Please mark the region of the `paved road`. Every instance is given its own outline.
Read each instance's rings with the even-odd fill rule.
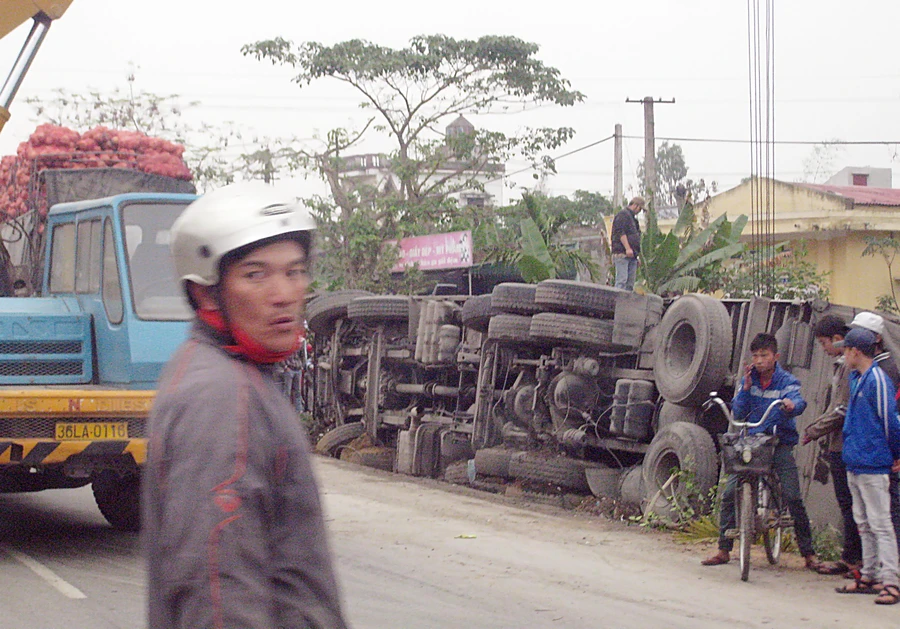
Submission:
[[[419,629],[628,628],[863,627],[870,629],[900,625],[900,607],[877,608],[867,596],[837,596],[831,589],[841,581],[801,571],[796,557],[788,556],[787,566],[754,569],[749,583],[740,583],[737,565],[703,569],[697,562],[708,550],[674,545],[668,536],[544,507],[529,507],[420,479],[410,479],[352,467],[337,461],[319,460],[318,467],[349,618],[356,629]],[[136,536],[111,531],[96,511],[88,489],[0,497],[0,617],[4,625],[34,629],[144,628],[143,573]]]

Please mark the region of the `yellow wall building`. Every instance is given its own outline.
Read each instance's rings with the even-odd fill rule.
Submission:
[[[774,217],[772,229],[776,243],[806,240],[810,262],[814,262],[820,272],[829,274],[831,302],[862,308],[875,308],[878,296],[891,293],[891,282],[900,294],[900,258],[895,262],[891,279],[882,256],[862,257],[866,237],[900,236],[900,189],[792,183],[762,179],[755,185],[748,181],[709,200],[709,215],[712,220],[724,213],[731,221],[743,213],[751,218],[743,233],[743,240],[749,243],[762,227],[752,218],[751,199],[755,196],[764,197],[767,184],[774,195]]]

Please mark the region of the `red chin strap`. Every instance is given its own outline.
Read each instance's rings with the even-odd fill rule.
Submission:
[[[294,345],[290,350],[282,352],[274,352],[265,348],[240,328],[228,326],[220,310],[200,309],[196,312],[200,319],[218,332],[231,335],[237,344],[223,347],[231,353],[243,356],[255,363],[271,364],[284,361],[301,347],[302,339],[299,334]]]

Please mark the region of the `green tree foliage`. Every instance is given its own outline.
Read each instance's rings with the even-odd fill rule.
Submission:
[[[654,198],[659,207],[681,207],[686,202],[700,203],[712,193],[716,192],[716,182],[711,182],[708,186],[704,179],[696,181],[687,178],[688,170],[681,146],[664,140],[657,150],[656,157],[656,170],[658,182],[658,189],[655,195],[650,195],[651,185],[647,178],[643,159],[638,163],[637,176],[643,193]]]
[[[731,223],[724,214],[704,227],[697,219],[694,205],[687,202],[679,215],[676,225],[667,234],[660,231],[655,210],[651,203],[647,210],[647,227],[641,242],[641,263],[638,267],[641,284],[646,291],[665,296],[685,293],[704,289],[704,278],[710,270],[741,254],[745,250],[740,238],[748,218],[743,214]]]
[[[571,199],[565,196],[545,197],[545,204],[549,212],[565,213],[569,216],[568,227],[592,227],[602,224],[602,217],[614,215],[615,211],[611,201],[600,193],[583,190],[576,190]]]
[[[298,72],[293,80],[301,86],[323,78],[331,78],[352,87],[362,98],[362,107],[371,113],[371,129],[384,132],[393,140],[392,169],[400,181],[398,193],[403,200],[415,202],[423,198],[479,188],[479,176],[493,171],[515,153],[552,168],[541,153],[558,147],[575,133],[570,127],[529,129],[514,135],[481,129],[444,138],[438,129],[441,122],[465,113],[503,112],[549,103],[567,107],[583,100],[583,94],[569,89],[570,83],[561,77],[559,71],[534,58],[539,46],[511,37],[486,36],[476,40],[458,40],[442,35],[414,37],[407,48],[393,49],[361,40],[352,40],[329,46],[314,42],[296,44],[281,38],[244,45],[243,53],[279,65],[288,65]],[[334,147],[345,150],[363,137],[362,132],[346,142],[331,143],[322,154],[309,155],[320,168],[333,167]]]
[[[768,298],[790,300],[829,299],[828,274],[819,273],[815,265],[807,259],[808,249],[804,240],[796,243],[783,242],[776,245],[774,254],[767,259],[761,260],[750,251],[746,251],[737,259],[712,271],[706,278],[706,290],[719,290],[724,298],[747,298],[756,296],[756,281],[769,288]]]
[[[494,244],[489,249],[487,261],[507,264],[517,269],[526,282],[536,283],[546,279],[559,277],[564,274],[573,274],[579,270],[586,271],[593,279],[598,277],[598,268],[588,254],[565,242],[564,236],[566,226],[573,221],[574,215],[549,209],[546,196],[526,192],[517,204],[497,210],[499,224],[512,226],[516,233],[517,248]]]
[[[898,301],[895,286],[893,267],[900,252],[900,241],[888,235],[888,237],[866,237],[866,247],[863,252],[862,256],[882,256],[886,266],[891,293],[878,296],[877,309],[896,314],[900,314],[900,305]]]
[[[457,229],[473,229],[475,245],[487,230],[480,227],[495,220],[491,208],[461,207],[450,197],[461,192],[482,192],[485,180],[502,176],[504,163],[514,157],[527,159],[538,168],[554,170],[554,163],[546,154],[571,138],[574,132],[570,127],[525,129],[515,135],[463,126],[447,135],[442,128],[465,113],[507,113],[545,104],[570,106],[584,99],[558,71],[537,59],[538,46],[513,37],[484,36],[476,40],[458,40],[440,35],[414,37],[406,48],[395,49],[356,39],[329,46],[314,42],[296,44],[280,37],[243,46],[243,54],[278,65],[290,66],[296,73],[293,80],[302,87],[322,78],[343,83],[359,95],[369,119],[358,130],[334,129],[325,135],[318,150],[296,149],[296,161],[317,172],[329,186],[338,228],[349,229],[351,216],[361,209],[385,239]],[[359,167],[350,152],[372,134],[387,136],[394,147],[388,153],[376,156],[380,172],[391,173],[385,180],[366,187],[349,181],[345,173]],[[339,253],[323,242],[323,258]],[[350,278],[362,277],[369,269],[352,270]],[[347,233],[336,236],[340,242],[349,242],[353,236]]]

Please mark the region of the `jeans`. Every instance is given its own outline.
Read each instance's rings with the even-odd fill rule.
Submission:
[[[620,257],[614,257],[614,262],[616,273],[615,287],[618,288],[631,291],[634,286],[638,262],[636,257],[630,258],[622,256]]]
[[[781,483],[782,497],[794,521],[794,531],[800,552],[804,558],[814,554],[810,522],[802,500],[797,466],[792,453],[792,446],[780,444],[775,448],[773,460],[773,471],[778,477]],[[727,530],[736,528],[735,503],[735,495],[739,476],[730,475],[726,483],[721,506],[720,519],[720,532],[718,549],[729,552],[733,549],[734,540],[725,536]]]
[[[853,502],[853,512],[862,542],[863,564],[860,575],[865,579],[872,580],[876,579],[885,585],[898,585],[898,548],[890,511],[889,474],[856,474],[848,472],[848,484],[850,488]]]
[[[848,483],[845,465],[843,461],[841,452],[828,452],[827,456],[831,472],[835,497],[841,512],[843,523],[843,548],[841,556],[841,560],[848,564],[859,565],[862,560],[862,545],[853,513],[852,497]]]

